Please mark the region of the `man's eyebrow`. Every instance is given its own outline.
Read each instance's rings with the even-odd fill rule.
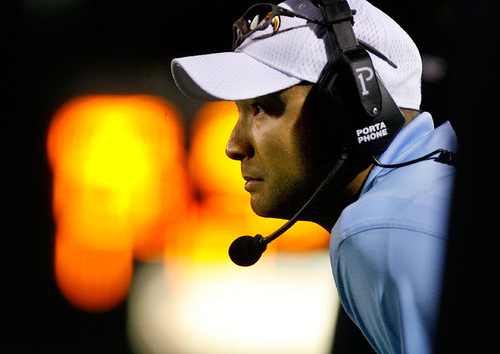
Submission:
[[[282,97],[282,92],[275,92],[277,93],[272,93],[268,95],[260,97],[260,101],[267,102],[271,103],[280,102],[284,103],[284,99]]]
[[[278,100],[283,101],[283,99],[281,97],[282,93],[287,90],[285,89],[286,90],[282,90],[258,97],[252,100],[256,101],[263,101]]]

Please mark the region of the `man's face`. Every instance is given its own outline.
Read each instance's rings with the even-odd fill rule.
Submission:
[[[226,149],[226,154],[232,159],[241,161],[242,176],[246,181],[245,188],[251,195],[251,206],[258,215],[270,217],[289,218],[295,213],[311,195],[324,176],[325,161],[319,161],[322,154],[317,153],[317,138],[312,127],[311,118],[303,113],[303,107],[312,86],[298,85],[281,92],[253,99],[245,100],[236,102],[239,110],[239,118],[229,139]]]

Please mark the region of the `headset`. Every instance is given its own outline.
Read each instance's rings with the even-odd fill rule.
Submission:
[[[317,196],[323,192],[350,156],[353,155],[357,158],[373,158],[374,162],[383,167],[401,167],[394,165],[381,165],[376,158],[386,149],[405,124],[405,117],[383,84],[376,71],[366,48],[374,49],[356,38],[353,29],[355,11],[351,10],[347,0],[311,0],[311,2],[321,10],[326,28],[332,35],[339,54],[335,60],[329,60],[322,72],[318,81],[319,92],[333,100],[335,95],[339,94],[344,102],[348,102],[349,112],[348,119],[342,123],[345,128],[342,132],[342,144],[343,148],[340,156],[329,174],[310,198],[299,211],[287,222],[283,226],[267,237],[261,235],[240,237],[233,242],[229,249],[229,256],[234,263],[241,266],[250,266],[257,262],[269,243],[278,237],[291,227]],[[419,159],[404,163],[409,164],[417,162],[441,152],[441,162],[452,164],[452,153],[444,150],[438,150]]]
[[[358,155],[371,157],[379,155],[387,148],[406,122],[404,116],[385,87],[374,68],[368,52],[356,37],[353,28],[355,11],[351,10],[346,0],[311,0],[311,2],[321,10],[327,30],[333,34],[333,39],[339,54],[335,61],[329,60],[320,76],[318,85],[321,92],[332,95],[334,91],[334,86],[342,87],[336,92],[341,95],[343,100],[349,102],[349,116],[343,132],[344,140],[343,144],[347,150]]]

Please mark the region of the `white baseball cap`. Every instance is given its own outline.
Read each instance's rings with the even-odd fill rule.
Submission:
[[[173,59],[171,67],[174,80],[181,91],[188,96],[201,101],[234,101],[255,98],[286,89],[305,81],[317,83],[321,73],[329,58],[335,57],[336,53],[331,48],[331,39],[322,26],[298,17],[280,16],[281,23],[277,32],[273,34],[271,26],[264,30],[254,32],[247,38],[232,52],[226,52]],[[421,86],[422,64],[420,54],[415,44],[406,32],[391,18],[365,0],[348,0],[351,9],[356,10],[353,29],[357,38],[374,48],[396,64],[396,69],[385,60],[369,52],[375,69],[397,105],[402,108],[419,109],[421,101]],[[278,6],[315,20],[322,21],[322,15],[319,9],[308,0],[287,0]]]

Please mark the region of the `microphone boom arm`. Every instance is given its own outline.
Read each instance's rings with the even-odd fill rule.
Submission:
[[[260,242],[266,244],[271,242],[285,232],[297,222],[299,217],[316,198],[320,194],[322,193],[337,174],[338,171],[342,166],[348,157],[348,153],[344,150],[334,166],[327,176],[309,199],[293,217],[286,223],[277,230],[270,235],[261,239]]]

